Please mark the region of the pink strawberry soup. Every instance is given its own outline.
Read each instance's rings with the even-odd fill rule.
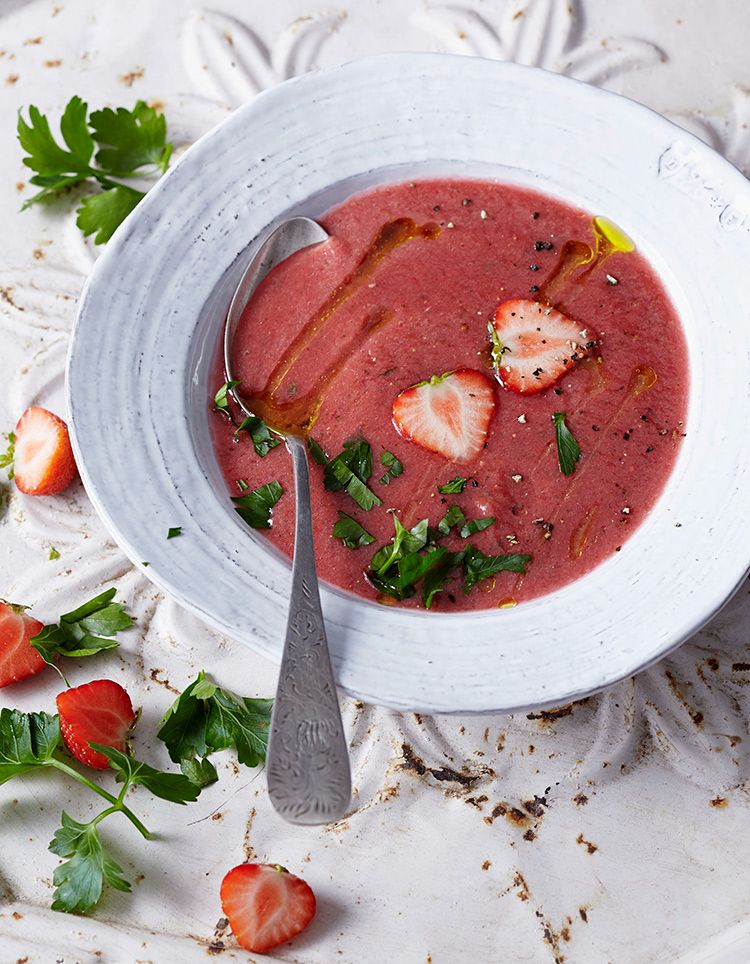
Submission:
[[[610,222],[528,189],[480,180],[434,179],[379,188],[352,197],[322,218],[331,240],[293,256],[269,274],[246,311],[237,336],[235,370],[243,396],[257,416],[246,424],[231,398],[213,403],[212,427],[218,460],[238,512],[282,551],[291,556],[294,532],[294,490],[290,457],[264,423],[309,436],[315,540],[320,575],[331,584],[376,601],[442,612],[512,606],[575,581],[618,551],[651,509],[665,484],[685,433],[688,379],[686,344],[677,315],[657,275],[620,229]],[[216,360],[214,392],[225,382],[221,364]]]

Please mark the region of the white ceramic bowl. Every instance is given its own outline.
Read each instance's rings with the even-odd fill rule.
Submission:
[[[618,555],[559,592],[510,610],[438,615],[383,607],[324,586],[323,598],[335,671],[341,687],[369,702],[422,711],[500,711],[568,701],[634,673],[689,637],[724,603],[746,574],[750,552],[750,337],[750,186],[738,172],[700,141],[630,100],[539,70],[479,59],[412,53],[385,55],[295,79],[258,96],[194,145],[119,230],[97,263],[82,298],[69,358],[68,387],[75,451],[88,494],[115,538],[134,562],[148,561],[147,577],[209,623],[272,658],[280,659],[290,581],[289,563],[244,526],[233,509],[213,455],[208,429],[207,379],[226,309],[254,237],[293,212],[317,217],[355,191],[380,183],[437,174],[487,177],[534,187],[619,222],[655,266],[680,312],[690,348],[690,397],[687,432],[675,470],[656,507]],[[166,541],[167,528],[182,525],[182,538]]]

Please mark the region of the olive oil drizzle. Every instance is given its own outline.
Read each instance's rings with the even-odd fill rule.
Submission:
[[[295,364],[315,341],[324,335],[332,316],[366,284],[380,265],[398,246],[416,238],[435,239],[441,232],[441,227],[435,223],[419,225],[411,218],[398,218],[383,224],[354,269],[328,296],[307,324],[302,327],[276,364],[262,392],[244,399],[249,408],[272,427],[289,434],[308,435],[325,399],[326,391],[346,360],[349,343],[345,343],[343,347],[309,392],[293,401],[279,402],[276,395],[283,382]],[[393,316],[383,309],[376,323],[364,326],[360,331],[366,339]]]

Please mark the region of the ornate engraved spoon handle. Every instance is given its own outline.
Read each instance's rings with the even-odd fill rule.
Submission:
[[[293,460],[296,495],[296,525],[292,587],[287,631],[269,737],[267,772],[269,795],[275,810],[290,823],[313,825],[329,823],[342,817],[350,802],[351,784],[348,752],[329,654],[319,592],[313,542],[307,453],[303,440],[290,436],[285,440]]]

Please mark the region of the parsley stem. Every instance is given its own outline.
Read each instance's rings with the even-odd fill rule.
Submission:
[[[128,818],[145,839],[149,839],[151,835],[149,831],[132,811],[123,803],[123,798],[127,785],[123,787],[120,797],[116,797],[62,761],[53,757],[42,764],[53,767],[73,778],[90,789],[109,802],[112,806],[94,819],[98,821],[110,813],[120,811]]]

